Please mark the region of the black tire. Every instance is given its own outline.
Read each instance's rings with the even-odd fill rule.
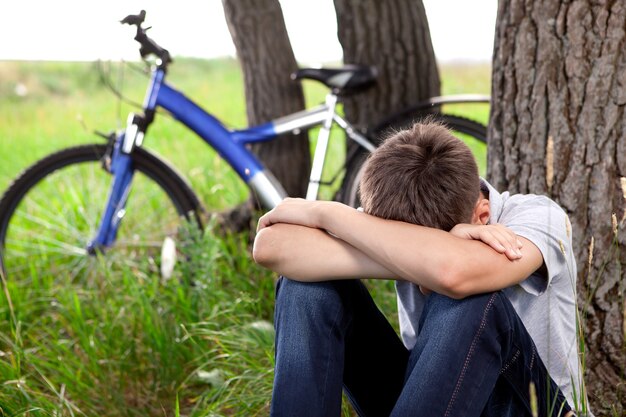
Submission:
[[[410,126],[424,117],[428,117],[432,120],[441,122],[456,134],[459,134],[464,140],[469,137],[478,142],[486,144],[487,140],[487,130],[485,126],[481,124],[471,120],[457,116],[444,114],[418,114],[414,116],[405,116],[395,119],[389,125],[379,126],[374,129],[373,138],[375,144],[379,142],[395,130],[399,130]],[[360,201],[358,188],[361,177],[363,173],[364,163],[370,153],[361,146],[356,153],[347,163],[344,179],[336,197],[337,200],[353,207],[360,207]]]
[[[98,221],[105,204],[111,176],[101,163],[108,147],[102,143],[68,148],[43,158],[23,172],[11,185],[0,200],[0,265],[9,277],[31,274],[34,268],[40,273],[58,275],[66,270],[73,275],[81,274],[104,261],[106,269],[112,267],[122,259],[125,266],[147,265],[154,270],[159,263],[156,240],[144,240],[178,233],[185,222],[193,228],[201,228],[201,206],[198,199],[188,185],[173,168],[153,154],[140,148],[135,149],[132,155],[135,172],[125,215],[119,230],[117,243],[125,249],[113,246],[100,261],[86,253],[86,245],[94,236]],[[141,235],[144,226],[152,228],[154,235]],[[131,207],[139,212],[129,217]],[[119,251],[117,258],[108,254]],[[155,230],[165,225],[165,230]]]

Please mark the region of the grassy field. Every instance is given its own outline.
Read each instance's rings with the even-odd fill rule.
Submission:
[[[0,299],[0,397],[0,415],[51,416],[170,416],[250,416],[267,414],[271,388],[273,360],[273,275],[253,264],[249,255],[248,235],[217,236],[209,229],[203,236],[191,232],[186,241],[191,261],[179,263],[176,278],[164,282],[159,275],[135,268],[111,271],[103,260],[95,275],[74,277],[33,271],[22,279],[6,281]],[[4,190],[19,172],[44,155],[67,146],[95,141],[94,128],[105,132],[122,126],[132,106],[120,104],[102,84],[96,63],[40,63],[0,62],[0,190]],[[246,198],[246,189],[233,172],[201,143],[168,116],[158,118],[145,143],[176,165],[190,181],[206,207],[216,210],[232,206]],[[179,59],[172,68],[169,80],[207,109],[237,128],[245,126],[244,96],[239,65],[233,60],[212,61]],[[443,93],[489,93],[489,67],[442,67]],[[102,70],[131,99],[141,103],[146,76],[126,66],[122,74],[118,67],[106,64]],[[372,287],[385,310],[393,317],[395,297],[388,282]],[[305,82],[306,100],[312,104],[321,100],[325,90]],[[485,122],[488,109],[465,109],[457,112]]]
[[[124,127],[128,112],[138,109],[118,100],[101,82],[101,74],[121,89],[126,98],[141,104],[148,79],[137,65],[120,67],[114,64],[47,62],[0,62],[0,152],[6,156],[0,166],[0,190],[4,190],[12,178],[29,165],[49,153],[71,145],[96,142],[102,140],[92,133],[95,129],[106,133]],[[204,194],[211,206],[229,206],[235,201],[241,200],[245,190],[226,165],[219,160],[195,135],[166,115],[156,119],[146,140],[146,146],[162,154],[184,172],[196,190]],[[167,76],[169,81],[199,104],[232,127],[246,127],[245,100],[241,73],[235,60],[210,60],[178,59]],[[442,94],[489,93],[489,67],[485,65],[442,66]],[[484,105],[452,105],[443,110],[487,123],[488,107]],[[322,102],[326,90],[316,83],[304,81],[306,102],[310,105]],[[208,191],[220,188],[217,196],[211,196]],[[214,172],[220,173],[221,177],[213,177]],[[481,153],[477,159],[485,159]]]

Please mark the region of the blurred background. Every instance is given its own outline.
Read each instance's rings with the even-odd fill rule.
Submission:
[[[137,53],[133,43],[128,41],[128,35],[132,30],[118,25],[118,21],[125,16],[143,9],[148,10],[147,23],[154,26],[152,35],[177,56],[208,58],[235,55],[235,50],[227,28],[221,0],[181,0],[174,2],[159,0],[112,0],[105,2],[96,1],[62,0],[51,2],[40,0],[24,0],[19,2],[4,2],[0,7],[0,39],[4,40],[0,46],[0,60],[70,60],[89,61],[97,59],[137,59]],[[424,0],[435,52],[440,62],[478,61],[487,62],[491,60],[497,5],[497,0]],[[336,35],[336,19],[332,0],[280,0],[290,38],[297,60],[302,63],[311,64],[340,61],[342,54]]]

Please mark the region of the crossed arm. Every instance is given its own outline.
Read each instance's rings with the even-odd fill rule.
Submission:
[[[460,225],[448,232],[401,222],[380,219],[336,202],[312,202],[299,199],[287,199],[259,220],[259,230],[252,255],[259,264],[294,279],[305,281],[316,281],[332,279],[373,278],[407,280],[430,290],[456,298],[461,298],[474,294],[502,289],[520,282],[542,266],[543,260],[541,253],[535,245],[523,238],[492,228],[497,237],[480,236],[486,230],[466,225]]]

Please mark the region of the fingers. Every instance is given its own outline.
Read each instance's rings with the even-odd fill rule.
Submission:
[[[263,228],[268,227],[272,224],[270,219],[270,215],[271,211],[260,217],[257,226],[256,231],[258,232],[263,229]]]
[[[498,224],[492,225],[485,232],[490,235],[484,243],[487,243],[495,250],[506,255],[511,260],[521,259],[522,255],[521,249],[522,247],[522,243],[514,232],[503,226]]]
[[[306,210],[314,203],[298,198],[286,198],[274,208],[260,218],[257,225],[257,232],[276,223],[286,223],[308,225],[306,220],[309,216],[309,212]]]
[[[257,232],[261,230],[266,227],[270,226],[278,221],[273,220],[274,217],[280,216],[278,212],[282,210],[284,205],[289,204],[290,198],[286,198],[271,210],[262,216],[260,218],[257,225]]]
[[[505,255],[509,260],[516,260],[522,258],[522,243],[518,237],[513,231],[502,225],[498,224],[485,225],[463,224],[457,224],[449,233],[462,238],[479,240],[488,245],[497,252]]]

